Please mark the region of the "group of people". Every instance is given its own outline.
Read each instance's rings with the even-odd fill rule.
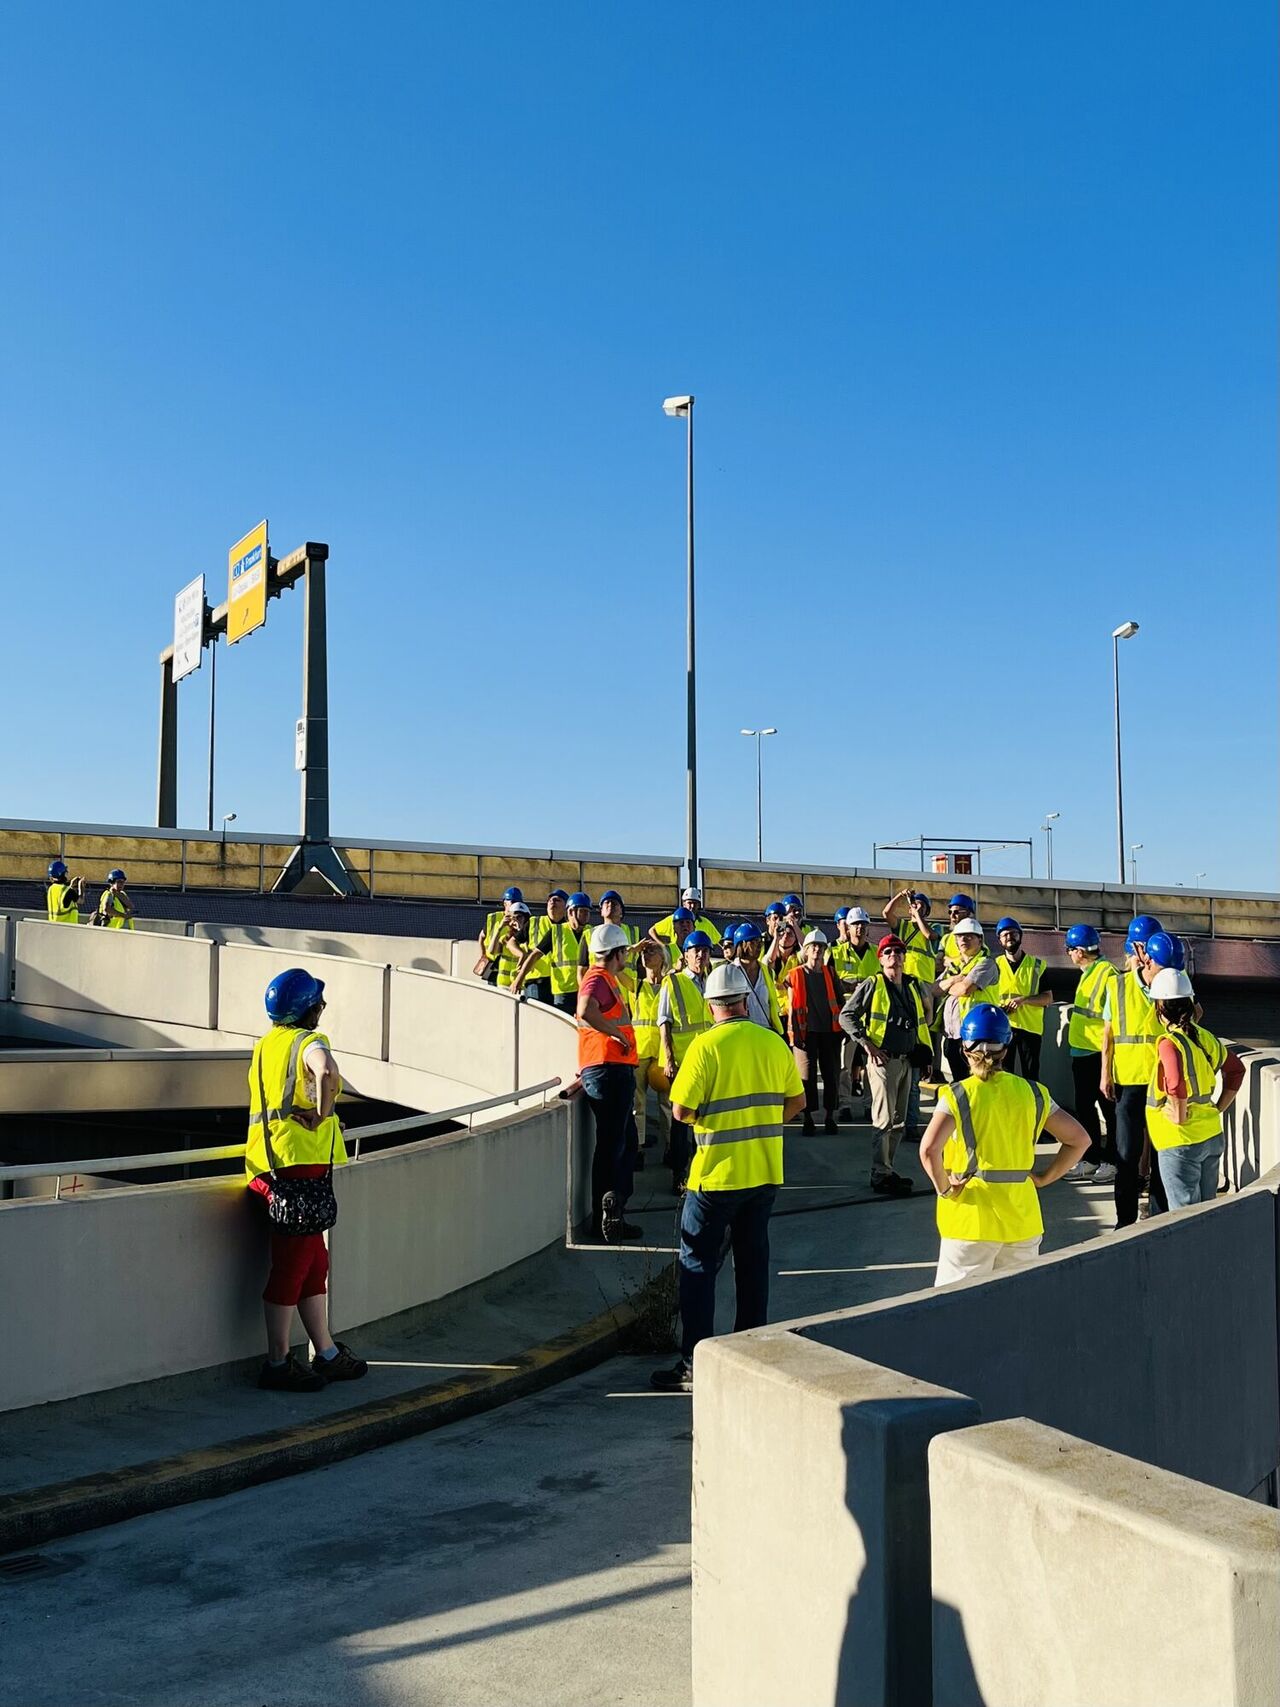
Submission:
[[[46,886],[46,909],[49,922],[79,924],[87,911],[89,923],[115,929],[133,929],[135,909],[127,893],[127,878],[123,869],[115,868],[107,873],[104,886],[95,908],[87,908],[87,886],[84,876],[72,876],[65,862],[59,857],[48,864]]]

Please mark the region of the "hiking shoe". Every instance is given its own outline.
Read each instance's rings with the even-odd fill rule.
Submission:
[[[839,1127],[835,1114],[829,1114],[826,1118],[824,1124],[824,1133],[831,1135],[837,1135],[839,1132]]]
[[[265,1361],[258,1375],[257,1386],[263,1390],[298,1392],[316,1391],[326,1386],[323,1377],[310,1371],[291,1353],[284,1363],[277,1366]]]
[[[610,1244],[638,1240],[643,1236],[643,1229],[637,1225],[628,1223],[621,1219],[603,1222],[602,1233],[604,1242]]]
[[[1112,1183],[1116,1177],[1116,1169],[1114,1165],[1103,1162],[1097,1169],[1093,1177],[1093,1182],[1097,1184],[1105,1184]]]
[[[913,1194],[913,1183],[908,1179],[895,1173],[890,1175],[885,1183],[890,1194],[896,1196],[904,1196]]]
[[[870,1181],[870,1189],[878,1194],[889,1195],[892,1190],[892,1176],[885,1175],[877,1177],[872,1177]]]
[[[353,1355],[345,1343],[336,1341],[337,1354],[326,1361],[315,1355],[311,1361],[312,1370],[325,1382],[359,1379],[367,1374],[369,1366],[366,1361]]]
[[[1069,1169],[1063,1178],[1081,1181],[1088,1181],[1093,1179],[1097,1171],[1097,1165],[1082,1160]]]
[[[660,1392],[683,1393],[692,1393],[692,1369],[681,1359],[673,1368],[653,1372],[650,1377],[650,1385],[653,1390]]]
[[[803,1117],[803,1123],[802,1130],[804,1135],[814,1135],[816,1132],[816,1126],[811,1115],[806,1112]]]

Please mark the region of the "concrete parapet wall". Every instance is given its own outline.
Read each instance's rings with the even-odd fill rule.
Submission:
[[[380,935],[367,933],[288,929],[275,927],[196,922],[190,926],[190,934],[220,943],[261,946],[293,951],[302,956],[322,955],[341,958],[352,958],[374,963],[398,965],[448,974],[451,965],[454,945],[453,939]]]
[[[21,1004],[102,1013],[121,1013],[136,1018],[205,1029],[215,1028],[216,975],[213,943],[175,936],[76,927],[21,919],[16,924],[13,1001]]]
[[[1078,1707],[1084,1703],[1150,1707],[1273,1707],[1280,1694],[1280,1514],[1020,1418],[938,1435],[928,1447],[932,1533],[934,1702],[943,1707]]]
[[[493,1096],[516,1088],[516,1043],[517,1001],[503,993],[479,984],[462,984],[438,975],[397,968],[391,972],[389,1058],[400,1062],[418,1059],[428,1038],[433,1061],[456,1077],[481,1086]]]
[[[1227,1176],[1237,1189],[1250,1184],[1275,1170],[1280,1170],[1280,1052],[1257,1050],[1240,1053],[1247,1073],[1240,1092],[1225,1118]]]
[[[799,1707],[836,1702],[909,1707],[928,1699],[930,1619],[926,1453],[937,1432],[976,1423],[979,1409],[970,1399],[814,1345],[784,1331],[767,1329],[701,1343],[695,1355],[693,1494],[693,1696],[695,1707]]]
[[[300,958],[297,949],[227,943],[217,948],[218,974],[217,1028],[223,1033],[259,1037],[266,1026],[263,998],[266,987],[277,973],[299,964],[324,981],[327,1009],[323,1027],[332,1029],[335,1046],[375,1060],[386,1059],[390,968],[349,958],[312,953]]]

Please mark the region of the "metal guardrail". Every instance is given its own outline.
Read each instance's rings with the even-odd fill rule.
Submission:
[[[55,1199],[60,1199],[62,1178],[78,1175],[96,1176],[180,1166],[192,1163],[242,1159],[247,1145],[239,1144],[134,1156],[123,1156],[71,1162],[46,1162],[0,1166],[0,1181],[55,1177]],[[360,1160],[361,1139],[389,1136],[466,1118],[468,1131],[472,1131],[474,1114],[542,1094],[545,1107],[546,1093],[562,1085],[558,1076],[528,1087],[446,1110],[411,1116],[354,1130],[353,1162]]]

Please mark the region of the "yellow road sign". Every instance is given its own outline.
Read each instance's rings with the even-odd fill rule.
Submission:
[[[229,552],[228,571],[227,640],[232,644],[263,624],[265,620],[269,562],[268,539],[268,526],[265,519],[235,544]]]

